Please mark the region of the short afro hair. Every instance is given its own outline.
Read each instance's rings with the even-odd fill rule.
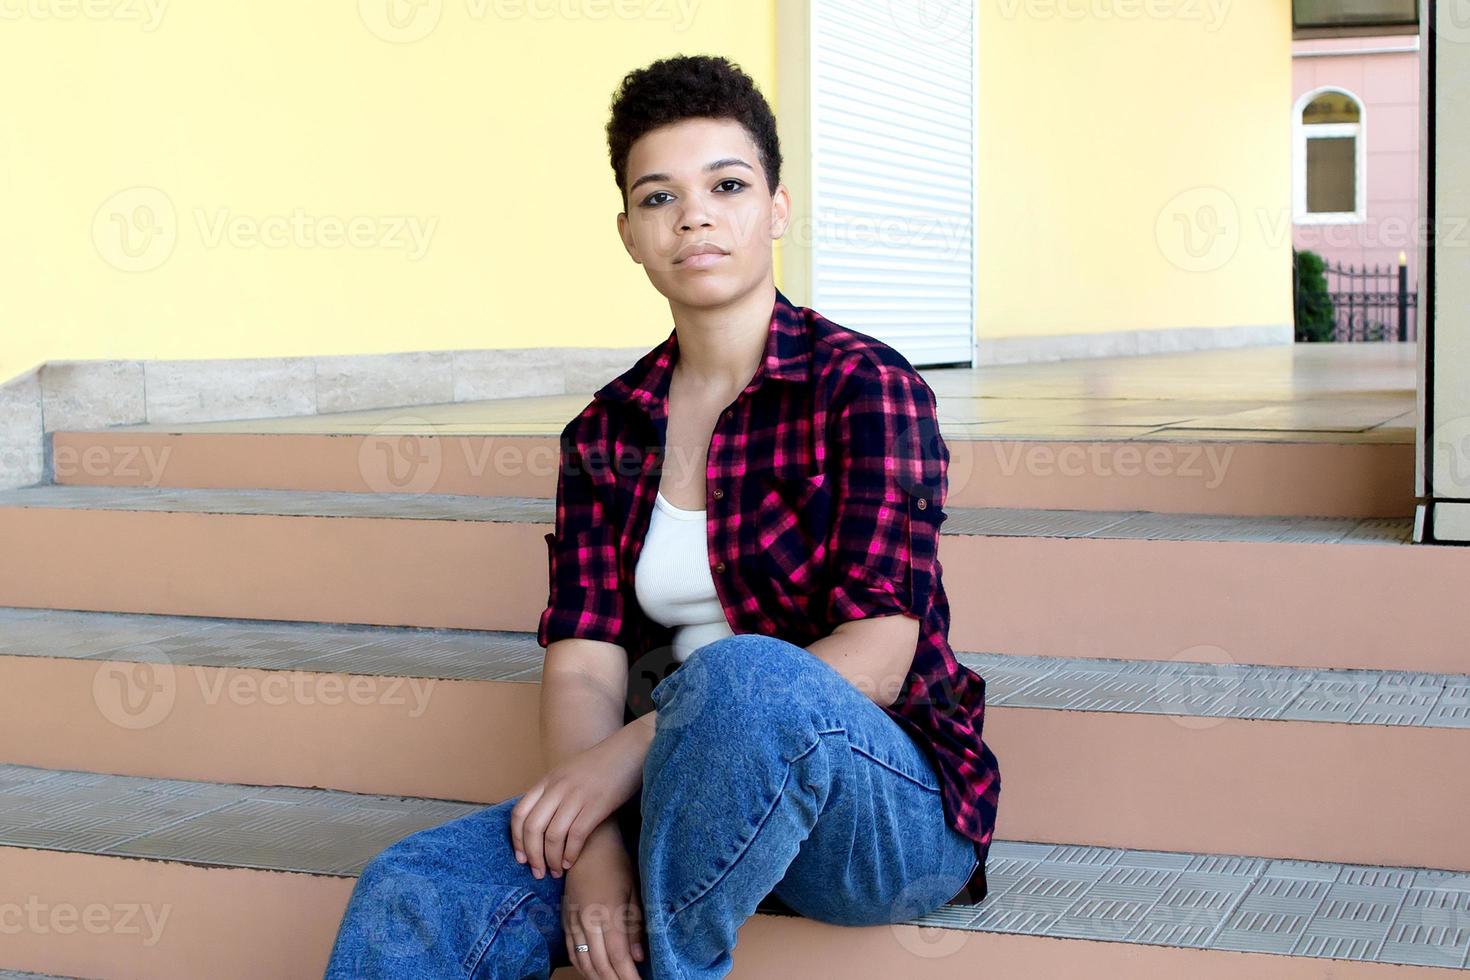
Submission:
[[[775,115],[751,78],[733,63],[723,57],[699,55],[664,58],[625,75],[614,97],[606,129],[611,162],[625,213],[629,204],[626,187],[629,150],[637,139],[651,130],[689,118],[735,119],[746,129],[755,145],[772,195],[780,181],[781,158]]]

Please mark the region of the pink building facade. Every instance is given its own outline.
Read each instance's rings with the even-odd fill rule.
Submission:
[[[1397,268],[1401,252],[1407,260],[1410,290],[1417,284],[1416,247],[1426,233],[1418,214],[1419,122],[1419,36],[1394,35],[1306,39],[1293,41],[1293,243],[1296,248],[1314,250],[1331,263]]]

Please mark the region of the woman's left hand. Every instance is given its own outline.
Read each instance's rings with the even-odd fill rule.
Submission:
[[[575,863],[590,833],[636,793],[642,778],[642,761],[629,758],[633,753],[623,750],[616,732],[595,745],[565,760],[528,789],[511,811],[510,831],[517,862],[528,864],[536,878],[543,878],[549,868],[555,878]]]

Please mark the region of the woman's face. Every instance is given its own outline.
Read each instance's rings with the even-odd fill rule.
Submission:
[[[790,202],[783,184],[772,195],[755,146],[743,126],[734,120],[701,118],[681,121],[647,133],[630,147],[627,170],[628,210],[618,216],[619,233],[631,257],[642,266],[658,291],[675,302],[696,306],[716,305],[753,288],[771,276],[771,243],[783,236]],[[726,254],[693,258],[688,250],[700,243],[712,243]]]

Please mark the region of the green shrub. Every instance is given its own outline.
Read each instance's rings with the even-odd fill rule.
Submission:
[[[1317,342],[1332,341],[1334,334],[1333,305],[1327,287],[1324,259],[1317,253],[1307,250],[1299,252],[1293,249],[1294,277],[1294,309],[1295,339],[1299,342]]]

